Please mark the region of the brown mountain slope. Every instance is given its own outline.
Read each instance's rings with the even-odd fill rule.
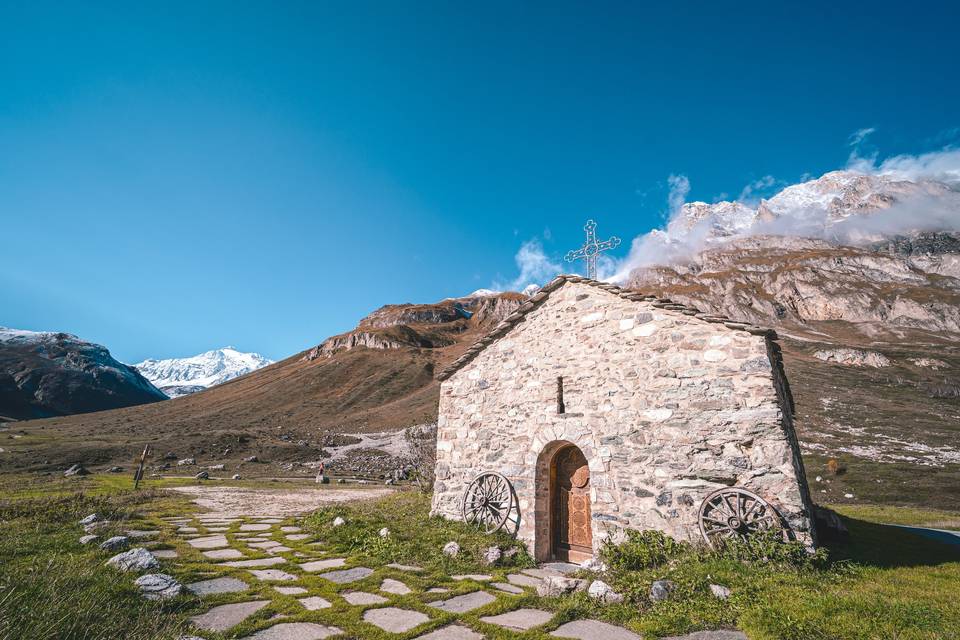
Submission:
[[[5,461],[20,469],[58,469],[74,461],[90,465],[122,464],[130,460],[149,442],[160,456],[172,451],[178,457],[204,459],[204,464],[223,463],[230,465],[254,454],[265,460],[319,460],[325,433],[392,430],[435,420],[439,387],[433,376],[434,368],[449,363],[494,324],[514,310],[524,298],[520,294],[508,293],[496,296],[448,300],[432,305],[389,305],[364,318],[356,330],[329,339],[314,348],[202,392],[159,403],[97,413],[9,424],[24,436],[12,441]]]

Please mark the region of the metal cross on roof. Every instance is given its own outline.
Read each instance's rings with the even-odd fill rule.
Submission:
[[[587,261],[588,275],[589,279],[596,279],[597,273],[597,258],[600,252],[617,247],[621,242],[619,238],[615,236],[611,236],[608,240],[599,242],[597,241],[595,232],[597,224],[592,220],[589,220],[584,227],[586,234],[586,240],[584,244],[580,249],[568,252],[565,257],[565,261],[572,262],[578,259],[583,259]]]

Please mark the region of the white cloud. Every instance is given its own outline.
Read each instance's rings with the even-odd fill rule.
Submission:
[[[668,199],[669,213],[672,218],[681,208],[685,202],[690,190],[690,182],[687,176],[681,174],[675,175],[671,174],[667,180],[669,188]]]
[[[744,202],[744,203],[757,201],[773,187],[777,185],[778,181],[771,175],[767,175],[747,184],[741,191],[736,201]]]
[[[910,155],[906,154],[890,157],[876,165],[876,158],[869,162],[862,162],[853,167],[848,167],[868,174],[885,175],[906,180],[932,180],[942,182],[956,189],[960,186],[960,149],[948,148],[942,150],[918,155]]]
[[[523,243],[515,256],[515,261],[520,273],[514,280],[506,283],[497,282],[493,285],[494,289],[501,290],[520,291],[532,284],[540,285],[562,273],[562,267],[551,259],[545,252],[539,239],[535,238]]]

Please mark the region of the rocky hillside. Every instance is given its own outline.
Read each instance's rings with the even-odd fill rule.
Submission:
[[[364,433],[403,428],[435,420],[439,392],[432,372],[455,359],[481,335],[520,305],[525,298],[515,292],[444,300],[435,304],[403,304],[383,306],[362,320],[354,331],[328,339],[311,349],[199,393],[160,403],[98,413],[7,425],[23,435],[4,444],[3,463],[34,470],[60,469],[67,460],[96,466],[128,462],[148,441],[158,453],[236,468],[243,460],[255,456],[265,463],[290,464],[318,460],[325,456],[331,433]],[[285,473],[274,464],[248,463],[244,475]],[[42,436],[56,431],[56,440]]]
[[[256,353],[243,353],[230,346],[220,349],[212,350],[191,357],[166,359],[149,359],[134,365],[148,380],[171,398],[195,393],[267,366],[274,362]]]
[[[9,329],[0,327],[0,417],[16,419],[25,419],[93,412],[166,400],[166,396],[141,375],[137,370],[114,359],[105,347],[82,340],[72,334]]]

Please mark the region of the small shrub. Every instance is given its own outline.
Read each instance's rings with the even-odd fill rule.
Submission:
[[[813,553],[808,550],[803,543],[796,541],[784,541],[781,533],[775,530],[756,532],[745,539],[736,538],[724,541],[721,547],[713,552],[717,557],[745,562],[754,562],[769,563],[784,567],[802,568],[806,569],[822,564],[826,561],[826,550],[822,548]]]
[[[601,552],[603,558],[613,572],[633,571],[661,566],[671,559],[690,551],[690,545],[676,541],[659,531],[653,530],[627,530],[626,535],[626,540],[619,545],[607,540]]]

